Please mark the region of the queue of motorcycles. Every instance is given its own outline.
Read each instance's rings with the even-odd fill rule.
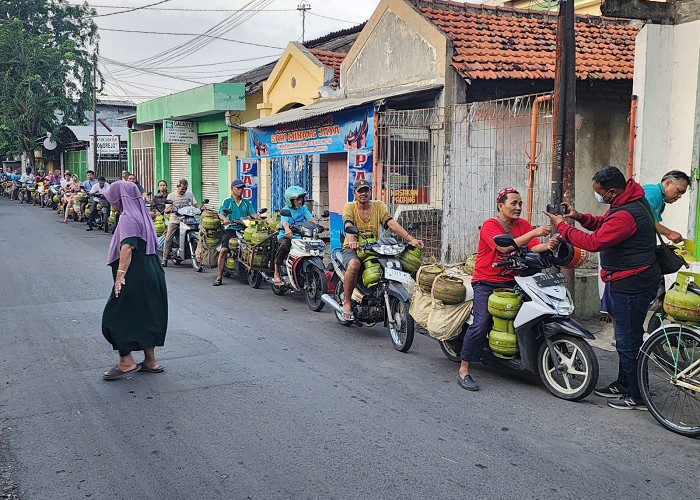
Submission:
[[[176,213],[180,218],[180,224],[172,242],[169,254],[165,260],[172,261],[175,265],[179,265],[186,260],[191,260],[192,267],[197,273],[203,270],[203,263],[197,259],[196,251],[199,241],[199,232],[201,221],[199,217],[203,211],[193,206],[186,206],[177,209]],[[166,200],[165,205],[172,205],[172,200]],[[210,201],[206,199],[202,202],[206,204]]]

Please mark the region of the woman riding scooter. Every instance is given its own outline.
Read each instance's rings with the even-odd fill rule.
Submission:
[[[503,272],[502,268],[492,267],[494,263],[505,260],[505,255],[517,249],[509,247],[505,248],[497,246],[494,241],[494,236],[504,234],[512,236],[518,246],[528,246],[532,251],[540,253],[556,248],[559,239],[553,237],[545,244],[541,244],[537,238],[551,233],[551,226],[541,226],[534,229],[529,222],[520,218],[522,207],[522,200],[519,192],[510,186],[499,190],[496,199],[498,212],[497,216],[486,220],[480,230],[478,248],[472,281],[473,295],[473,322],[468,328],[465,334],[461,353],[461,363],[458,375],[458,382],[462,388],[471,391],[476,391],[480,388],[470,375],[470,363],[480,361],[485,340],[492,324],[492,318],[488,311],[488,298],[495,289],[512,287],[516,283],[509,271]]]
[[[316,221],[311,213],[305,205],[305,198],[308,193],[303,187],[294,185],[289,187],[284,193],[284,197],[286,204],[285,208],[290,211],[291,216],[281,216],[282,228],[278,236],[278,243],[275,258],[275,265],[273,281],[274,285],[281,286],[285,284],[281,277],[281,267],[290,251],[292,238],[300,238],[300,235],[293,235],[290,226],[300,224],[307,221],[316,223]]]

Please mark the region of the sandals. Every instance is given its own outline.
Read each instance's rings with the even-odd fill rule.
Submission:
[[[285,282],[281,279],[277,280],[273,280],[273,285],[276,286],[280,287],[285,285]]]
[[[161,365],[159,365],[154,368],[150,368],[146,366],[145,366],[143,362],[137,364],[140,368],[140,372],[141,371],[148,373],[161,373],[164,371],[164,367]]]
[[[221,286],[222,284],[222,279],[218,278],[213,282],[213,286]]]
[[[127,375],[132,374],[139,371],[143,367],[138,363],[132,370],[123,371],[116,365],[106,372],[103,375],[104,380],[116,380],[121,378]]]
[[[341,314],[342,319],[345,321],[354,321],[354,317],[353,313],[344,311],[342,311]]]

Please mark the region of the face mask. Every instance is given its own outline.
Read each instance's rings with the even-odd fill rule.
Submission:
[[[594,191],[594,196],[596,200],[600,203],[606,203],[603,198],[599,193]]]

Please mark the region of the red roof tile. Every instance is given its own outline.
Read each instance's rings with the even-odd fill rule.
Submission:
[[[463,77],[471,79],[554,79],[556,32],[556,14],[470,4],[443,0],[411,0],[419,12],[432,22],[452,40],[454,49],[453,65]],[[633,79],[634,47],[637,28],[628,21],[615,20],[593,16],[577,16],[575,27],[577,52],[576,59],[577,77],[581,79],[604,80],[616,80]]]
[[[334,52],[315,49],[310,49],[310,52],[325,66],[333,68],[334,76],[334,83],[331,85],[334,89],[338,88],[340,79],[340,66],[347,54],[343,52]]]

